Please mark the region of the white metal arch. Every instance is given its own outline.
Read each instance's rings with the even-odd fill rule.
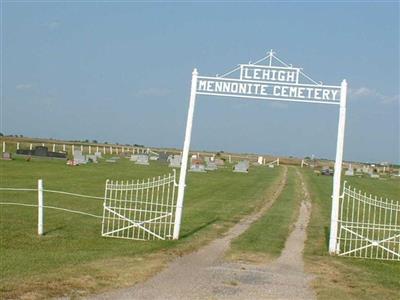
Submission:
[[[339,116],[333,187],[329,252],[333,254],[337,253],[337,238],[339,203],[345,127],[346,111],[347,83],[344,79],[339,86],[325,85],[312,79],[299,68],[295,68],[276,57],[272,49],[265,57],[253,63],[241,64],[234,69],[220,76],[210,77],[199,76],[197,69],[193,70],[192,74],[191,89],[185,136],[183,149],[182,160],[179,182],[173,239],[178,239],[180,230],[186,181],[187,168],[196,98],[197,95],[206,95],[278,101],[301,102],[305,103],[339,105]],[[229,78],[225,77],[235,72],[240,72],[240,78]],[[310,83],[299,83],[300,76],[306,79]],[[280,65],[272,65],[275,59]],[[267,60],[268,64],[259,64]]]

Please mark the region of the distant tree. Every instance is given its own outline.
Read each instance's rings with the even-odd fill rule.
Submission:
[[[85,143],[89,143],[89,140],[87,139],[84,140]]]
[[[0,136],[4,136],[4,134],[0,132]]]
[[[118,141],[117,143],[114,144],[119,145]]]
[[[106,142],[105,140],[104,144],[108,144],[107,140]]]
[[[97,144],[99,142],[96,140],[92,140],[92,143]]]
[[[21,134],[18,136],[21,138],[25,137]]]

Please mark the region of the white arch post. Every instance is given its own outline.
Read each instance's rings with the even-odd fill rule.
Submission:
[[[332,200],[331,217],[330,234],[329,245],[329,253],[334,254],[338,253],[337,244],[338,219],[339,211],[339,199],[340,195],[341,179],[343,156],[344,145],[345,129],[346,109],[347,95],[347,83],[344,79],[341,84],[340,102],[338,128],[337,143],[335,163],[334,171],[333,186]]]
[[[175,216],[175,221],[173,235],[173,239],[178,239],[179,237],[180,227],[181,223],[183,206],[184,196],[186,182],[187,167],[190,145],[192,129],[193,120],[196,97],[197,78],[198,74],[197,69],[194,69],[192,73],[191,91],[189,105],[184,143],[180,173],[179,182],[177,201]]]

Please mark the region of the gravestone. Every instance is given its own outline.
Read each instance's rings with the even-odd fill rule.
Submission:
[[[269,164],[268,167],[270,168],[274,168],[274,165],[273,164]]]
[[[86,164],[87,162],[84,156],[80,150],[74,150],[73,155],[73,159],[76,165],[77,164]]]
[[[158,161],[159,160],[160,162],[164,162],[164,163],[168,161],[168,157],[169,157],[167,153],[166,152],[163,152],[159,153]]]
[[[210,171],[216,170],[218,169],[217,164],[216,164],[214,159],[209,159],[206,157],[205,161],[206,165],[205,170]]]
[[[354,176],[354,171],[350,163],[349,167],[345,172],[345,176]]]
[[[130,161],[132,161],[136,162],[138,158],[138,155],[136,154],[132,154],[130,158]]]
[[[7,152],[3,152],[2,155],[2,159],[5,160],[12,160],[12,156],[11,153]]]
[[[149,157],[150,156],[146,155],[140,154],[142,155],[138,155],[135,164],[144,165],[149,165]]]
[[[191,164],[190,170],[188,171],[195,172],[199,172],[203,173],[206,172],[205,167],[206,166],[199,161],[197,160],[196,159],[195,163]]]
[[[243,161],[241,161],[237,163],[234,167],[233,172],[248,173],[249,165],[249,161],[245,160]]]
[[[44,157],[48,156],[48,148],[43,146],[36,146],[33,155],[38,156],[42,156]]]
[[[168,160],[169,160],[169,167],[178,168],[180,168],[181,167],[182,157],[181,155],[171,155]]]

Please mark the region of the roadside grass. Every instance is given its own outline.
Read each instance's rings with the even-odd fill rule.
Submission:
[[[278,257],[281,253],[285,245],[286,240],[289,235],[298,216],[301,199],[301,188],[299,179],[295,173],[295,167],[289,167],[287,181],[281,193],[272,205],[260,219],[255,222],[239,237],[232,241],[230,250],[227,254],[228,259],[245,261],[249,262],[260,263],[268,261]]]
[[[317,176],[309,170],[302,170],[308,186],[312,200],[312,213],[307,233],[308,237],[305,248],[306,270],[316,276],[313,285],[319,299],[399,299],[400,291],[400,262],[349,258],[329,256],[328,249],[331,203],[332,177],[326,176]],[[379,180],[367,178],[345,177],[348,184],[369,194],[385,197],[395,200],[400,199],[400,181],[396,179]]]
[[[0,270],[1,274],[0,289],[0,298],[45,298],[63,295],[82,295],[136,283],[145,279],[161,269],[171,258],[195,249],[201,245],[219,236],[242,218],[262,205],[266,188],[274,185],[282,174],[281,169],[257,168],[253,166],[248,174],[233,173],[230,168],[223,168],[206,174],[188,173],[183,220],[181,230],[181,239],[177,241],[136,241],[101,237],[101,219],[45,209],[45,236],[37,237],[37,208],[0,205]],[[37,178],[43,178],[45,189],[57,190],[103,197],[105,179],[123,180],[147,178],[173,172],[166,164],[154,162],[149,166],[140,166],[121,158],[117,163],[111,164],[105,162],[75,167],[66,166],[65,161],[55,160],[33,160],[29,162],[18,158],[12,161],[0,161],[0,187],[13,187],[36,188]],[[45,193],[45,204],[83,211],[98,215],[102,214],[102,200],[78,198],[57,194]],[[0,191],[1,202],[37,203],[36,192],[20,192]]]

